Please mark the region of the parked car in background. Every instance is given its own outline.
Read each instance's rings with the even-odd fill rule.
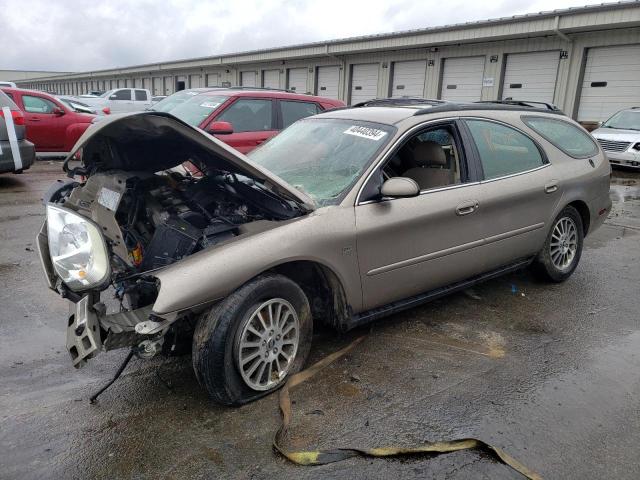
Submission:
[[[29,168],[33,164],[35,157],[35,147],[32,143],[25,139],[25,121],[24,114],[10,98],[0,90],[0,173],[5,173],[9,172],[20,173]]]
[[[640,107],[634,107],[617,112],[598,128],[591,133],[598,141],[607,155],[611,164],[638,169],[640,169]]]
[[[16,84],[14,82],[4,81],[0,81],[0,87],[7,87],[16,88]]]
[[[209,88],[204,87],[202,88],[197,88],[182,90],[175,93],[164,98],[151,106],[150,110],[162,112],[169,112],[179,105],[192,98],[193,96],[210,91],[221,90],[222,88],[213,87]]]
[[[153,96],[151,100],[152,104],[153,105],[167,98],[167,96],[161,95],[159,96]]]
[[[327,98],[276,90],[219,88],[202,91],[194,90],[183,92],[180,102],[170,106],[173,95],[153,106],[151,110],[166,111],[189,124],[200,128],[216,136],[223,141],[243,153],[247,153],[299,119],[318,114],[331,109],[345,106],[344,102]]]
[[[47,195],[47,217],[36,241],[49,287],[74,303],[67,324],[67,348],[74,366],[80,367],[103,351],[128,347],[145,358],[174,349],[181,338],[193,345],[192,362],[198,381],[215,401],[229,405],[244,404],[280,387],[306,363],[314,328],[323,323],[344,331],[529,265],[547,282],[568,280],[580,262],[585,237],[601,226],[610,211],[610,164],[593,138],[575,122],[555,111],[516,105],[425,103],[413,105],[340,109],[302,119],[247,156],[167,113],[149,111],[104,119],[80,139],[81,166],[66,171],[81,181],[61,184]],[[223,103],[243,103],[266,127],[274,128],[261,110],[269,100],[272,119],[291,111],[277,106],[287,100],[228,92],[236,97],[203,94],[189,110],[195,123]],[[165,171],[188,160],[196,164],[204,176],[196,178]],[[111,285],[126,311],[108,313],[100,296],[111,298]]]
[[[119,113],[142,111],[152,106],[150,91],[146,89],[132,88],[120,88],[107,91],[98,97],[82,96],[82,101],[92,107],[102,111],[104,114]]]
[[[85,130],[89,127],[96,116],[89,114],[77,112],[55,97],[46,93],[39,91],[11,88],[2,88],[3,92],[7,94],[17,105],[24,114],[26,130],[26,138],[35,145],[36,151],[39,156],[62,156],[67,154]]]
[[[103,113],[93,107],[91,107],[76,97],[55,95],[59,100],[75,111],[79,113],[84,113],[97,115],[98,112]]]

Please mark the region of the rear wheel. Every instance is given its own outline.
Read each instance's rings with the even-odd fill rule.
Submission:
[[[568,205],[555,219],[544,245],[536,258],[533,266],[536,273],[543,278],[555,282],[562,282],[570,276],[578,265],[581,255],[584,237],[582,220],[580,215],[574,207]]]
[[[284,384],[287,378],[301,369],[309,352],[312,336],[312,322],[308,300],[300,287],[288,278],[281,275],[263,275],[249,282],[228,297],[199,320],[193,339],[193,364],[196,375],[200,383],[214,400],[225,405],[240,405],[256,399],[277,389]]]

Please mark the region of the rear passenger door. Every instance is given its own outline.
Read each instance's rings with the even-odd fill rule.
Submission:
[[[133,111],[134,107],[131,89],[126,88],[117,90],[109,96],[109,107],[112,113],[122,113],[126,112]]]
[[[277,117],[273,99],[265,98],[249,98],[241,97],[229,105],[215,117],[214,121],[222,121],[229,122],[233,128],[233,134],[216,135],[217,138],[243,153],[248,153],[259,145],[278,133],[277,126]]]
[[[133,91],[134,99],[133,111],[142,111],[151,106],[151,100],[148,91],[143,89],[136,89]]]
[[[297,101],[289,100],[278,100],[279,125],[279,129],[282,130],[299,120],[319,113],[323,111],[321,107],[314,102]]]
[[[487,119],[467,118],[464,122],[472,149],[477,157],[477,164],[481,171],[481,206],[480,213],[483,221],[485,242],[484,251],[485,270],[491,270],[535,254],[542,248],[549,226],[549,218],[561,196],[561,188],[558,180],[554,178],[554,170],[541,147],[528,135],[510,125]]]

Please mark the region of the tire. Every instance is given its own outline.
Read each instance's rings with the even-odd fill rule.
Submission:
[[[543,247],[534,261],[533,266],[534,272],[543,280],[559,283],[564,281],[572,275],[580,260],[583,246],[584,234],[582,218],[576,209],[571,206],[567,206],[560,213],[553,222]],[[561,233],[564,231],[568,232],[566,236]],[[568,249],[564,254],[564,248]]]
[[[192,355],[194,371],[199,382],[213,400],[224,405],[237,406],[253,401],[280,388],[289,376],[301,370],[309,353],[313,333],[311,312],[307,297],[297,284],[285,276],[274,274],[267,274],[255,278],[238,289],[200,318],[194,332]],[[283,329],[269,324],[269,310],[276,319],[281,311]],[[256,351],[260,354],[240,368],[240,359],[248,360]],[[257,377],[262,365],[254,366],[257,362],[265,363],[264,373]],[[282,336],[278,334],[297,322],[297,328],[292,328]],[[296,329],[298,330],[296,349],[292,347]],[[265,337],[259,337],[251,332],[257,330]],[[250,377],[249,372],[255,366],[256,371]],[[259,347],[247,346],[259,343]],[[286,354],[291,360],[285,362]],[[267,323],[258,323],[264,319]],[[288,314],[291,309],[295,314]],[[260,330],[265,324],[265,331]]]

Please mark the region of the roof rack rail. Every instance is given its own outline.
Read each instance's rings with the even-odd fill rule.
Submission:
[[[392,98],[377,98],[360,102],[349,107],[350,108],[356,108],[378,106],[400,106],[423,105],[430,105],[434,106],[448,103],[444,100],[432,99],[427,99],[419,97],[394,97]]]
[[[551,103],[537,101],[523,100],[510,98],[506,98],[502,100],[498,100],[478,101],[473,103],[492,104],[513,105],[517,106],[526,107],[539,108],[540,105],[548,110],[553,111],[560,111],[559,107]]]
[[[239,86],[234,86],[230,87],[222,87],[231,90],[250,90],[269,91],[273,91],[291,93],[298,93],[294,91],[286,89],[271,88],[265,87],[259,87]]]

